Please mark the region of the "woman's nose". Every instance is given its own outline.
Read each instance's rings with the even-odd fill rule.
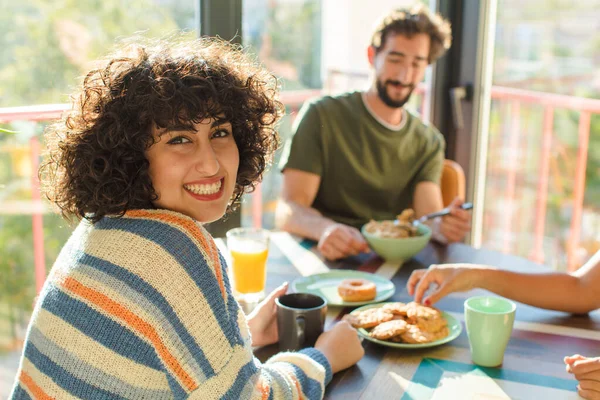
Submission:
[[[204,148],[199,152],[195,167],[196,171],[206,176],[212,176],[217,174],[219,170],[220,166],[217,155],[211,146],[204,146]]]

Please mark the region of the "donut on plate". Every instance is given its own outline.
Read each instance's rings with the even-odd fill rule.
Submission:
[[[365,279],[344,279],[338,286],[338,293],[343,300],[349,302],[357,302],[373,300],[377,295],[375,283]]]

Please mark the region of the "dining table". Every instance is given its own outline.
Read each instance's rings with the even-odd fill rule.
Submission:
[[[575,354],[600,356],[600,311],[579,315],[541,309],[518,303],[514,327],[501,366],[492,368],[476,366],[471,360],[468,338],[464,324],[464,301],[469,297],[483,294],[495,295],[480,288],[466,292],[452,293],[434,305],[460,322],[463,331],[453,340],[435,347],[413,349],[388,347],[366,340],[361,341],[366,354],[356,365],[335,374],[326,389],[324,399],[399,399],[403,400],[456,399],[578,399],[577,382],[565,369],[564,357]],[[335,261],[325,261],[316,248],[316,243],[284,232],[274,231],[271,235],[267,265],[266,293],[270,292],[283,283],[337,270],[367,272],[390,280],[394,286],[393,295],[386,301],[405,302],[413,301],[406,288],[407,280],[414,270],[445,263],[477,263],[513,271],[532,273],[544,273],[552,270],[548,267],[520,257],[458,243],[442,245],[431,242],[413,258],[403,261],[387,262],[375,254],[370,253]],[[354,308],[328,305],[325,329],[329,328]],[[279,351],[277,344],[254,349],[258,360],[264,361]],[[217,244],[224,255],[228,254],[225,241],[217,238]]]

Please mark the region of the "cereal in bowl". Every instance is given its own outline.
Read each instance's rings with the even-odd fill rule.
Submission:
[[[383,238],[403,238],[419,236],[418,229],[412,224],[415,219],[414,210],[410,209],[405,209],[398,215],[396,220],[390,220],[378,221],[372,220],[365,225],[365,231],[371,234]]]

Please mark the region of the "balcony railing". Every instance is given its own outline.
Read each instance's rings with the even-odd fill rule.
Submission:
[[[534,249],[530,256],[534,261],[543,262],[542,248],[547,208],[548,184],[550,169],[550,152],[553,134],[554,110],[561,109],[573,110],[580,113],[578,134],[579,144],[574,180],[573,213],[567,250],[569,267],[573,268],[576,263],[575,255],[580,239],[580,230],[585,184],[585,176],[590,129],[591,114],[600,114],[600,100],[582,98],[493,86],[492,91],[492,99],[506,102],[511,105],[513,118],[509,141],[509,148],[516,151],[518,144],[519,108],[522,103],[532,103],[544,107],[543,130],[535,212]],[[34,136],[30,141],[32,203],[27,207],[22,207],[18,210],[7,210],[5,203],[2,213],[14,213],[31,214],[33,235],[36,285],[37,289],[41,289],[46,273],[44,262],[44,243],[42,221],[42,216],[46,211],[42,205],[36,171],[40,157],[40,143]],[[8,123],[14,121],[47,121],[59,118],[68,106],[59,104],[8,108],[0,108],[0,123]],[[322,94],[321,90],[308,90],[306,91],[283,92],[281,98],[293,117],[305,100]],[[509,208],[515,200],[515,186],[518,163],[512,162],[504,172],[506,176],[506,200]],[[252,225],[262,226],[263,203],[260,185],[252,196]],[[510,219],[504,227],[506,236],[511,234]],[[418,90],[424,99],[426,88],[422,86]],[[427,103],[422,100],[421,109],[425,109]]]
[[[534,232],[534,246],[530,258],[537,262],[544,262],[543,251],[543,242],[546,220],[551,153],[554,128],[555,110],[569,110],[579,112],[578,133],[578,147],[574,180],[574,188],[571,220],[567,245],[567,266],[569,270],[576,269],[578,261],[576,254],[580,240],[580,232],[584,199],[588,149],[592,114],[600,114],[600,100],[569,96],[504,87],[492,86],[491,98],[509,104],[511,108],[511,126],[508,143],[509,154],[513,155],[506,171],[506,196],[507,201],[506,208],[512,211],[515,198],[516,181],[518,166],[517,159],[514,155],[519,152],[520,116],[520,109],[523,104],[534,104],[539,107],[543,107],[542,139],[539,166],[539,179],[537,183]],[[512,232],[511,225],[511,218],[506,218],[504,233],[504,251],[509,252],[509,236]]]

